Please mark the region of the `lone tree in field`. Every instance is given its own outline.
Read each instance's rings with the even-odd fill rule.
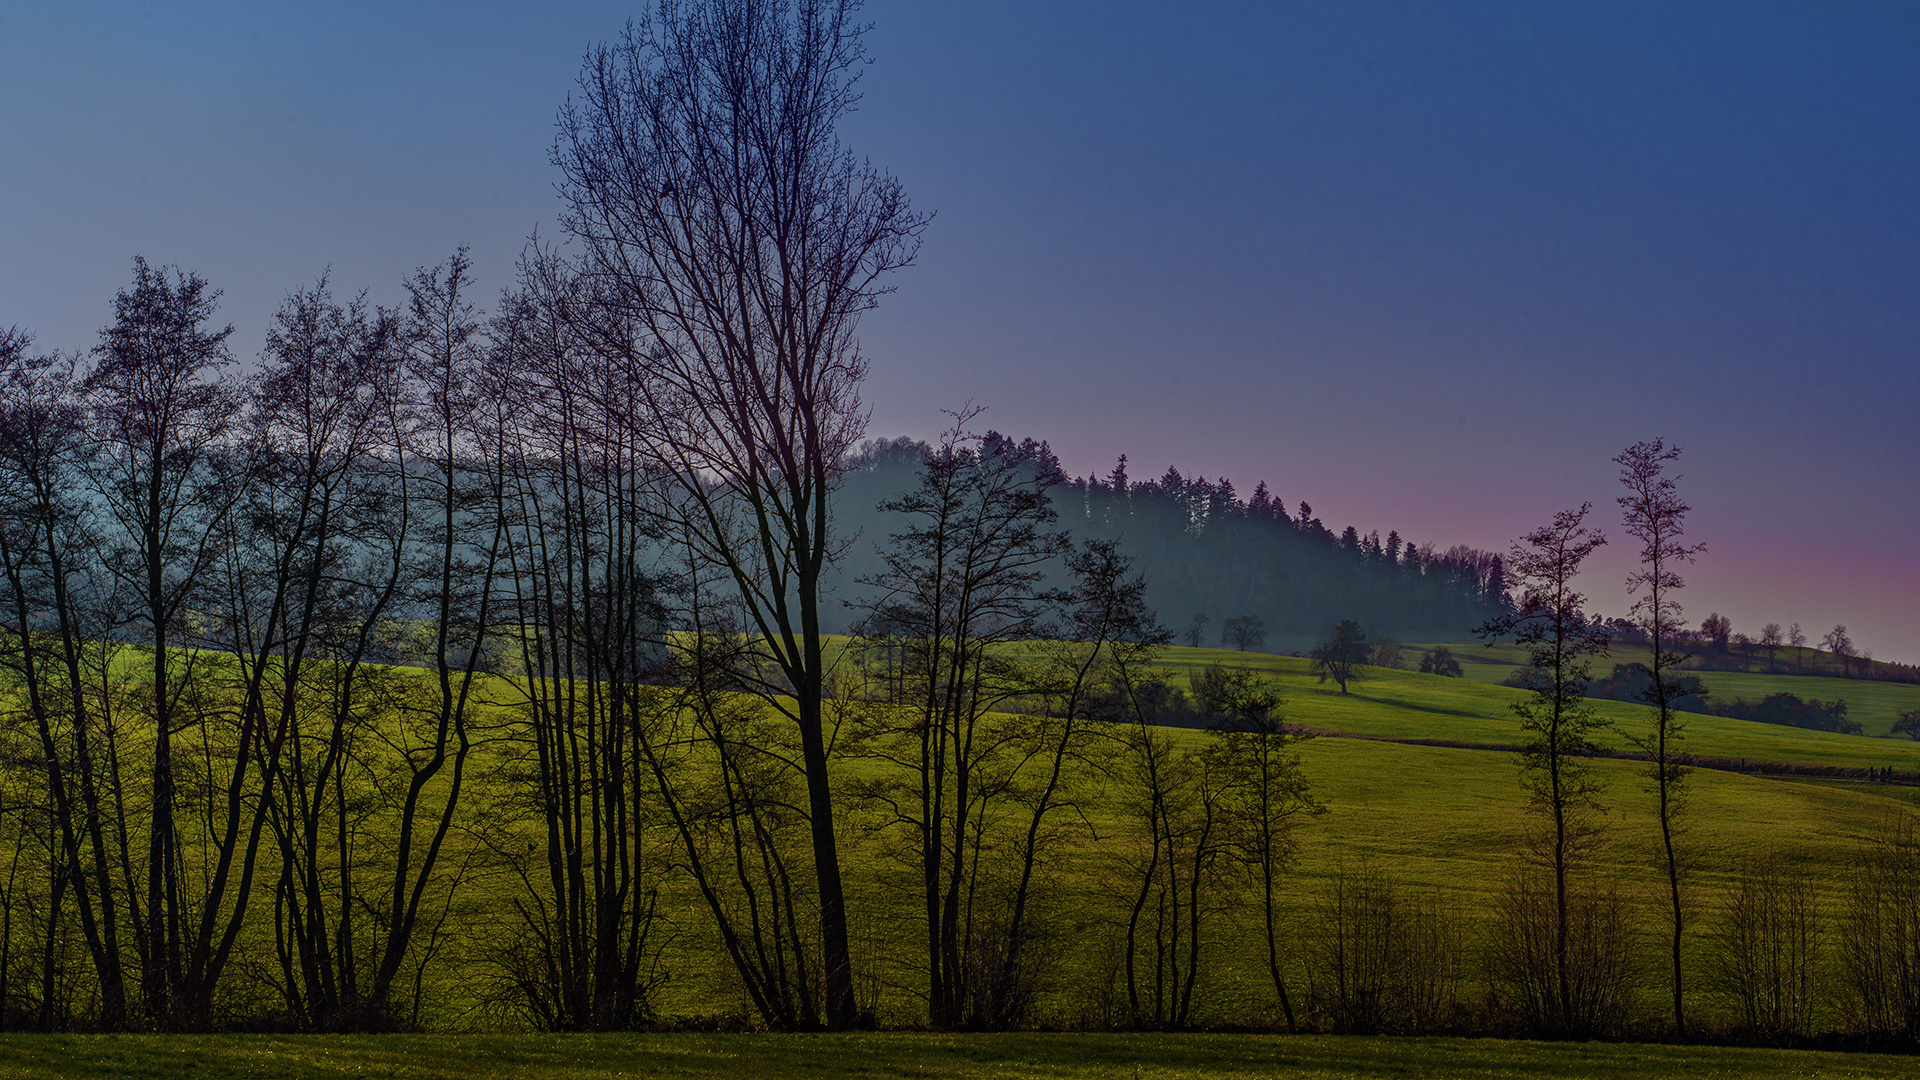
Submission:
[[[1568,876],[1571,865],[1595,843],[1598,829],[1592,818],[1602,786],[1585,759],[1604,749],[1594,738],[1605,722],[1583,701],[1589,678],[1589,656],[1604,652],[1609,644],[1604,628],[1584,612],[1585,597],[1571,586],[1585,559],[1606,540],[1584,524],[1592,506],[1583,503],[1578,509],[1559,512],[1551,524],[1532,531],[1513,546],[1508,564],[1522,592],[1518,611],[1480,628],[1483,635],[1496,638],[1511,634],[1530,650],[1532,667],[1540,674],[1530,699],[1511,704],[1528,739],[1521,756],[1530,811],[1548,819],[1537,857],[1554,873],[1555,896],[1553,975],[1563,1029],[1573,1030],[1579,1021],[1573,991]]]
[[[1349,682],[1358,681],[1364,677],[1360,669],[1368,662],[1371,652],[1365,632],[1357,621],[1347,618],[1336,625],[1329,638],[1318,645],[1311,651],[1312,671],[1323,680],[1331,676],[1340,687],[1340,693],[1347,694]]]
[[[633,363],[638,438],[673,497],[667,514],[699,556],[732,580],[763,661],[779,677],[758,682],[768,706],[786,713],[799,732],[818,897],[827,1026],[845,1030],[857,1020],[822,715],[827,667],[821,628],[821,577],[833,552],[828,501],[844,457],[862,434],[866,415],[856,391],[866,369],[854,336],[859,317],[885,293],[887,274],[910,263],[926,220],[912,212],[901,185],[843,146],[835,129],[858,103],[857,78],[867,59],[854,0],[709,0],[695,4],[666,0],[615,44],[588,53],[576,96],[561,111],[553,159],[562,172],[563,225],[575,241],[597,317],[581,321],[603,351]]]
[[[1226,619],[1223,624],[1222,639],[1223,646],[1230,646],[1240,651],[1252,651],[1264,648],[1266,640],[1266,632],[1264,620],[1258,616],[1245,615]]]
[[[1651,650],[1650,682],[1644,696],[1654,713],[1650,729],[1628,738],[1648,757],[1648,773],[1657,801],[1671,922],[1670,954],[1674,1016],[1677,1034],[1686,1035],[1681,953],[1684,918],[1681,888],[1681,867],[1674,848],[1678,822],[1687,805],[1686,779],[1689,768],[1679,746],[1684,727],[1674,706],[1682,691],[1671,671],[1688,657],[1670,648],[1675,632],[1683,628],[1682,610],[1674,595],[1684,584],[1676,566],[1706,551],[1703,544],[1688,545],[1682,540],[1688,505],[1677,495],[1677,476],[1665,475],[1665,465],[1679,458],[1681,450],[1657,440],[1633,444],[1613,460],[1621,466],[1620,480],[1629,493],[1619,498],[1625,531],[1641,543],[1639,569],[1627,577],[1628,592],[1636,598],[1630,612],[1648,636]],[[1728,620],[1715,615],[1715,641],[1722,641]],[[1777,623],[1766,628],[1777,639]]]
[[[1920,741],[1920,710],[1914,710],[1901,713],[1892,726],[1891,733],[1895,735],[1905,735],[1914,740]]]

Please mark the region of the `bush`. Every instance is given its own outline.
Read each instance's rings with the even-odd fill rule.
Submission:
[[[1497,901],[1486,961],[1497,1002],[1510,1010],[1516,1023],[1537,1034],[1603,1036],[1621,1032],[1629,1019],[1639,982],[1627,907],[1612,887],[1590,882],[1568,892],[1567,947],[1563,981],[1559,957],[1556,889],[1550,873],[1530,865],[1515,872]]]
[[[1763,723],[1857,735],[1862,733],[1861,723],[1847,718],[1848,705],[1844,699],[1824,703],[1814,699],[1803,700],[1790,692],[1769,695],[1756,703],[1737,698],[1732,702],[1713,707],[1711,711],[1722,716]]]
[[[1839,959],[1844,985],[1842,1005],[1849,1026],[1860,1032],[1910,1040],[1920,1038],[1920,837],[1914,817],[1905,813],[1882,828],[1873,845],[1860,853],[1850,876],[1851,882],[1839,926]]]
[[[1818,965],[1821,931],[1816,894],[1808,874],[1790,868],[1791,862],[1775,857],[1747,867],[1723,902],[1708,938],[1714,951],[1709,984],[1730,999],[1748,1033],[1770,1040],[1787,1040],[1812,1034],[1818,994]]]
[[[1414,1033],[1442,1028],[1458,1008],[1464,949],[1459,914],[1431,897],[1409,895],[1377,868],[1339,871],[1321,894],[1316,913],[1318,926],[1307,956],[1309,1015],[1325,1029],[1345,1033]]]

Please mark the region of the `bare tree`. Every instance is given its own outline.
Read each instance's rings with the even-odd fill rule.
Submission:
[[[1828,652],[1832,653],[1840,665],[1843,675],[1851,675],[1850,661],[1853,654],[1853,643],[1844,624],[1837,624],[1823,636],[1821,644]]]
[[[495,622],[499,571],[507,533],[499,509],[505,498],[498,415],[513,408],[482,382],[484,353],[480,314],[467,297],[470,265],[462,248],[440,266],[417,271],[407,283],[406,354],[400,366],[403,407],[402,453],[413,465],[408,482],[420,526],[406,549],[401,607],[421,630],[408,647],[428,675],[395,697],[398,718],[384,734],[402,771],[393,817],[392,858],[372,905],[380,928],[378,953],[365,990],[368,1009],[385,1010],[410,961],[419,972],[422,919],[444,918],[445,904],[436,905],[454,885],[441,866],[461,806],[475,734],[476,676],[484,669]]]
[[[1745,866],[1723,901],[1713,936],[1717,947],[1715,961],[1708,969],[1719,988],[1738,1005],[1746,1029],[1766,1038],[1785,1039],[1812,1034],[1819,993],[1818,965],[1822,934],[1818,900],[1811,875],[1795,867],[1795,861],[1776,855]]]
[[[1000,811],[1029,755],[1024,724],[991,720],[989,714],[1030,690],[1035,672],[1008,648],[1016,642],[1053,636],[1046,620],[1057,597],[1043,586],[1044,572],[1068,550],[1069,538],[1051,527],[1057,518],[1047,490],[1061,479],[1055,470],[1006,440],[976,439],[963,430],[972,413],[963,413],[923,464],[918,487],[880,507],[903,518],[881,554],[886,569],[865,583],[881,590],[859,628],[864,642],[903,658],[907,677],[893,708],[875,711],[864,735],[868,752],[898,767],[900,779],[862,784],[863,792],[911,837],[923,906],[930,1023],[954,1027],[978,1009],[976,979],[984,970],[976,949],[1002,939],[985,928],[996,851],[1006,821]]]
[[[1869,837],[1870,843],[1857,850],[1846,871],[1846,892],[1837,921],[1837,959],[1843,985],[1842,1007],[1856,1031],[1911,1040],[1920,1035],[1920,822],[1909,812],[1889,816]]]
[[[221,473],[232,459],[223,453],[239,401],[226,369],[234,362],[225,342],[233,329],[209,327],[220,294],[197,275],[153,268],[136,258],[133,284],[115,297],[115,321],[102,331],[96,364],[83,383],[101,452],[89,458],[92,482],[115,528],[105,556],[107,566],[133,597],[151,676],[140,698],[153,732],[143,894],[127,897],[141,968],[141,1003],[151,1021],[171,1026],[204,1026],[218,964],[213,947],[223,911],[236,928],[247,899],[243,891],[228,897],[234,837],[208,814],[206,841],[218,843],[210,881],[189,883],[178,783],[184,772],[174,753],[179,735],[210,745],[218,733],[195,686],[199,656],[189,645],[189,616],[223,547],[217,538],[239,486]],[[231,774],[236,785],[244,774],[250,730],[243,726]],[[238,805],[229,805],[226,826],[237,825]],[[192,773],[211,786],[213,777]]]
[[[403,474],[408,459],[396,438],[403,325],[395,312],[368,308],[363,298],[337,303],[324,276],[313,288],[291,292],[276,317],[252,389],[258,464],[232,558],[225,623],[243,675],[247,706],[268,714],[274,753],[265,756],[269,818],[280,860],[274,907],[275,944],[286,1011],[314,1030],[391,1027],[387,1003],[366,998],[372,976],[385,958],[364,914],[376,902],[362,884],[379,878],[367,864],[374,812],[356,788],[379,789],[387,776],[366,751],[380,722],[393,720],[384,686],[405,678],[382,675],[369,661],[401,584],[407,521]]]
[[[105,807],[114,793],[97,757],[99,738],[83,666],[89,638],[105,633],[89,584],[112,586],[111,577],[99,582],[95,554],[102,542],[85,495],[84,466],[92,451],[77,391],[77,357],[28,355],[31,338],[14,330],[0,335],[0,526],[0,565],[5,572],[4,662],[20,691],[33,729],[41,795],[15,797],[17,807],[39,801],[46,809],[48,882],[36,1017],[38,1027],[52,1028],[69,1020],[59,1002],[57,939],[67,891],[71,889],[98,995],[98,1024],[113,1029],[126,1023],[128,1001],[119,934],[125,902]],[[16,896],[10,880],[7,890],[7,928],[10,942]]]
[[[1781,626],[1776,622],[1770,622],[1763,626],[1761,636],[1758,643],[1767,653],[1770,673],[1776,670],[1775,658],[1778,650],[1784,642],[1784,638]]]
[[[1561,1030],[1580,1030],[1586,1010],[1576,998],[1569,883],[1570,868],[1597,840],[1597,826],[1592,819],[1602,785],[1585,760],[1602,748],[1594,738],[1604,724],[1584,699],[1589,673],[1587,657],[1605,651],[1609,640],[1603,628],[1584,613],[1585,597],[1572,587],[1584,559],[1605,543],[1604,537],[1584,524],[1592,506],[1583,503],[1578,509],[1559,512],[1550,525],[1532,531],[1513,545],[1507,564],[1523,592],[1518,611],[1481,628],[1489,638],[1513,634],[1517,642],[1530,648],[1531,665],[1540,677],[1530,698],[1511,705],[1529,739],[1521,756],[1529,811],[1547,818],[1547,827],[1534,855],[1553,875],[1552,974]]]
[[[1357,620],[1343,619],[1333,628],[1328,638],[1316,646],[1309,654],[1312,660],[1311,670],[1323,681],[1331,676],[1338,685],[1342,694],[1348,693],[1348,683],[1364,679],[1365,673],[1361,670],[1373,656],[1366,635]]]
[[[1307,954],[1309,1008],[1328,1029],[1345,1033],[1412,1033],[1436,1027],[1458,1003],[1464,969],[1465,940],[1458,911],[1434,896],[1407,889],[1374,866],[1342,867],[1325,883],[1312,912]]]
[[[1252,651],[1264,648],[1266,639],[1265,621],[1257,616],[1243,615],[1225,620],[1222,631],[1222,645],[1232,647],[1240,651]]]
[[[1683,627],[1682,610],[1674,595],[1684,584],[1677,567],[1705,552],[1705,546],[1682,541],[1688,505],[1677,496],[1677,476],[1665,475],[1666,464],[1678,460],[1681,449],[1656,441],[1635,443],[1613,459],[1621,467],[1620,480],[1629,493],[1617,499],[1623,513],[1625,531],[1641,543],[1639,569],[1627,578],[1628,593],[1635,597],[1631,612],[1648,636],[1651,652],[1646,702],[1654,708],[1651,731],[1629,737],[1648,758],[1648,774],[1656,798],[1669,898],[1672,1003],[1676,1030],[1683,1038],[1686,1032],[1684,987],[1681,961],[1685,911],[1682,898],[1682,866],[1676,851],[1676,838],[1687,803],[1687,757],[1679,745],[1685,729],[1674,706],[1680,692],[1670,672],[1688,657],[1671,649],[1675,634]],[[1713,615],[1723,629],[1727,620]]]
[[[835,130],[857,101],[857,78],[866,56],[852,0],[724,0],[686,5],[669,0],[616,43],[588,53],[578,97],[562,110],[554,160],[563,173],[564,228],[577,240],[593,298],[621,316],[599,347],[642,368],[631,403],[643,416],[644,450],[678,493],[671,514],[702,556],[727,569],[740,595],[757,643],[786,685],[765,687],[767,703],[789,715],[800,736],[810,804],[829,1026],[845,1029],[855,1022],[852,970],[823,726],[827,663],[820,628],[820,579],[833,550],[828,502],[842,460],[865,424],[856,389],[866,367],[853,338],[858,318],[886,291],[885,276],[910,262],[926,219],[912,213],[900,184],[852,154]]]
[[[515,405],[493,436],[505,465],[506,578],[515,653],[503,673],[518,695],[532,783],[523,788],[528,814],[539,830],[538,857],[508,859],[523,889],[515,904],[525,945],[509,952],[510,975],[522,1007],[542,1030],[626,1029],[651,1017],[659,938],[654,932],[658,875],[646,825],[653,816],[652,785],[635,739],[668,703],[645,683],[664,681],[664,620],[651,484],[622,408],[629,369],[581,346],[565,315],[575,282],[558,261],[536,255],[523,263],[522,287],[495,321],[487,381],[494,395]]]
[[[1015,873],[997,962],[982,991],[986,1023],[1003,1028],[1015,1026],[1030,1008],[1041,962],[1035,955],[1049,925],[1035,916],[1040,878],[1070,839],[1093,835],[1081,797],[1105,765],[1097,761],[1097,746],[1107,740],[1101,720],[1111,718],[1099,688],[1118,672],[1132,671],[1170,638],[1144,603],[1145,578],[1132,572],[1132,562],[1110,541],[1088,541],[1065,558],[1070,581],[1059,639],[1039,644],[1041,673],[1032,695],[1040,705],[1024,737],[1035,776],[1014,794],[1025,810],[1025,834],[1018,840]]]
[[[1281,968],[1282,897],[1279,878],[1298,855],[1296,827],[1301,819],[1327,810],[1315,799],[1294,744],[1307,736],[1287,728],[1280,710],[1283,702],[1275,690],[1245,670],[1210,678],[1209,712],[1219,714],[1219,740],[1207,750],[1224,774],[1228,786],[1227,818],[1235,856],[1254,874],[1260,889],[1268,971],[1290,1031],[1296,1028],[1295,1012]]]

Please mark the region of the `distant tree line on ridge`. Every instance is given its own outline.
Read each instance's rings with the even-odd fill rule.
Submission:
[[[1244,500],[1229,480],[1188,479],[1170,467],[1158,480],[1130,481],[1124,458],[1107,477],[1068,477],[1046,441],[1010,439],[989,431],[983,445],[1016,450],[1058,477],[1051,491],[1064,527],[1076,537],[1121,542],[1147,578],[1149,602],[1169,626],[1184,628],[1183,644],[1305,652],[1341,619],[1353,619],[1381,636],[1407,640],[1459,640],[1507,609],[1507,589],[1501,555],[1462,546],[1441,550],[1403,538],[1397,532],[1361,534],[1351,525],[1336,534],[1303,503],[1292,514],[1262,483]],[[870,572],[875,558],[873,540],[886,528],[873,509],[907,487],[931,448],[915,439],[870,440],[851,458],[835,517],[845,533],[869,538],[849,550],[829,589],[850,596],[849,583]],[[1220,627],[1217,637],[1203,632],[1210,622]]]

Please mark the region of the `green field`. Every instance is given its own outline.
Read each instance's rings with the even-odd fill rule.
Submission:
[[[1527,814],[1516,753],[1482,747],[1513,747],[1522,736],[1509,704],[1526,696],[1491,679],[1457,679],[1372,668],[1345,696],[1314,678],[1305,659],[1214,649],[1169,648],[1159,664],[1176,688],[1208,664],[1250,668],[1270,678],[1285,696],[1287,721],[1328,733],[1300,745],[1304,766],[1328,812],[1301,827],[1300,860],[1285,883],[1286,923],[1292,934],[1291,978],[1303,978],[1303,950],[1325,882],[1342,870],[1369,866],[1443,903],[1463,922],[1471,949],[1488,929],[1487,915],[1537,822]],[[1787,856],[1829,883],[1843,881],[1856,854],[1920,789],[1899,785],[1794,779],[1702,768],[1690,780],[1692,800],[1682,841],[1696,930],[1689,938],[1688,965],[1698,979],[1712,961],[1706,936],[1727,885],[1759,857]],[[1097,1015],[1093,989],[1111,975],[1112,950],[1126,906],[1111,844],[1122,828],[1109,792],[1087,808],[1092,838],[1055,869],[1050,904],[1062,941],[1038,1016],[1046,1024],[1074,1026]],[[880,853],[861,813],[849,812],[845,856],[855,937],[873,986],[871,1004],[884,1024],[920,1023],[912,870]],[[1703,757],[1920,771],[1920,746],[1909,741],[1838,735],[1709,716],[1687,716],[1687,750]],[[1612,883],[1653,924],[1661,885],[1653,800],[1638,761],[1602,758],[1593,765],[1603,782],[1605,841],[1582,873]],[[1256,940],[1258,912],[1249,895],[1229,893],[1208,916],[1209,959],[1195,1018],[1206,1024],[1271,1023],[1277,1016]],[[668,1016],[726,1013],[743,1007],[727,973],[706,964],[686,965],[663,989],[659,1007]],[[692,896],[673,889],[667,899],[684,948],[701,948],[705,917]],[[1645,706],[1596,701],[1602,714],[1624,731],[1647,723]],[[1920,686],[1801,679],[1883,689],[1888,709],[1908,696],[1920,707]],[[1724,1004],[1697,981],[1694,1007],[1709,1023],[1725,1016]],[[876,764],[855,757],[837,764],[838,783],[875,774]],[[1475,743],[1472,749],[1387,741],[1397,739]],[[1211,735],[1184,729],[1174,737],[1196,747]],[[1646,1010],[1657,1016],[1658,998],[1650,978]]]
[[[1166,651],[1165,667],[1181,678],[1211,663],[1250,668],[1269,676],[1289,699],[1285,711],[1290,722],[1324,730],[1384,737],[1504,745],[1520,742],[1518,722],[1508,705],[1526,698],[1525,692],[1497,684],[1517,666],[1501,651],[1482,646],[1453,645],[1469,677],[1461,679],[1373,668],[1343,696],[1331,682],[1318,682],[1305,659],[1221,650],[1175,648]],[[1707,715],[1685,714],[1687,751],[1701,757],[1920,770],[1920,743],[1905,739],[1880,739],[1790,728]],[[1920,685],[1823,678],[1730,673],[1708,673],[1716,694],[1755,696],[1784,691],[1826,698],[1847,697],[1851,717],[1862,721],[1868,735],[1887,730],[1900,712],[1920,708]],[[1649,722],[1647,706],[1595,699],[1592,703],[1605,719],[1624,731],[1636,731]],[[1626,740],[1616,736],[1611,742],[1624,748]]]
[[[1397,1077],[1548,1078],[1823,1078],[1868,1080],[1911,1076],[1920,1063],[1908,1056],[1614,1043],[1548,1043],[1517,1040],[1221,1035],[1024,1034],[958,1035],[890,1033],[865,1035],[341,1036],[8,1036],[0,1039],[0,1075],[25,1078],[197,1078],[201,1080],[317,1080],[367,1076],[458,1080],[578,1080],[631,1077],[785,1080],[789,1078],[865,1077],[933,1080],[990,1077],[1108,1080],[1269,1077],[1333,1080]]]
[[[1771,694],[1785,692],[1826,701],[1843,698],[1849,705],[1848,718],[1861,722],[1865,736],[1884,736],[1900,713],[1920,709],[1920,684],[1844,678],[1837,676],[1791,675],[1730,671],[1688,671],[1703,679],[1715,699],[1724,701],[1739,698],[1755,700]],[[1461,662],[1466,680],[1496,685],[1526,663],[1526,651],[1512,644],[1444,643]],[[1592,664],[1595,674],[1606,674],[1614,663],[1645,662],[1649,652],[1643,648],[1616,648],[1613,655]],[[1430,644],[1405,646],[1404,654],[1417,666],[1419,650],[1434,647]],[[1797,650],[1782,649],[1782,660]]]
[[[1346,694],[1312,676],[1307,660],[1258,653],[1168,648],[1158,663],[1175,688],[1210,664],[1249,668],[1271,680],[1285,697],[1285,720],[1324,733],[1298,745],[1303,766],[1327,812],[1300,826],[1298,862],[1282,881],[1285,966],[1296,988],[1304,982],[1325,886],[1340,871],[1370,867],[1441,906],[1475,952],[1492,932],[1492,908],[1537,826],[1520,781],[1519,724],[1509,706],[1526,694],[1501,685],[1500,653],[1456,645],[1475,677],[1456,679],[1374,668]],[[325,1068],[403,1069],[401,1075],[518,1075],[515,1054],[531,1075],[617,1075],[622,1068],[685,1076],[725,1067],[728,1044],[770,1075],[811,1075],[834,1058],[810,1058],[822,1040],[500,1040],[476,1036],[428,1040],[26,1040],[0,1044],[0,1070],[59,1067],[65,1076],[170,1059],[151,1075],[172,1075],[200,1053],[199,1075],[330,1075]],[[1913,807],[1920,787],[1703,768],[1693,773],[1682,842],[1693,922],[1687,945],[1694,1014],[1708,1031],[1731,1023],[1731,1007],[1706,980],[1715,962],[1711,935],[1729,885],[1758,860],[1778,854],[1812,871],[1829,912],[1836,910],[1855,859],[1892,817]],[[1116,779],[1088,776],[1074,834],[1047,868],[1041,904],[1049,935],[1048,970],[1032,1017],[1043,1026],[1070,1028],[1111,1024],[1116,950],[1129,903],[1128,838]],[[877,810],[847,794],[886,771],[875,759],[844,755],[834,761],[843,861],[863,1004],[887,1027],[925,1023],[915,872]],[[462,932],[445,940],[427,972],[421,1024],[431,1031],[488,1031],[525,1022],[487,1002],[499,989],[495,944],[514,929],[512,909],[522,887],[488,853],[534,849],[534,825],[505,816],[487,821],[491,834],[457,833],[455,858],[475,857],[453,910]],[[1024,1035],[999,1042],[906,1038],[846,1044],[849,1060],[920,1061],[936,1077],[935,1062],[958,1046],[1011,1055],[1037,1076],[1132,1075],[1124,1048],[1162,1045],[1140,1075],[1234,1074],[1257,1041],[1026,1040]],[[1311,1075],[1432,1075],[1430,1053],[1460,1054],[1473,1075],[1631,1075],[1635,1049],[1592,1047],[1594,1072],[1552,1072],[1553,1053],[1518,1043],[1285,1040]],[[658,868],[666,976],[654,1003],[661,1018],[746,1017],[751,1011],[697,894],[662,854]],[[1224,884],[1209,898],[1195,1022],[1204,1026],[1276,1024],[1255,895],[1242,881]],[[1652,958],[1661,907],[1656,821],[1641,762],[1611,757],[1592,763],[1603,790],[1604,841],[1579,873],[1616,889],[1637,913]],[[1920,744],[1688,715],[1686,750],[1705,758],[1920,771]],[[462,823],[510,808],[522,746],[491,735],[475,755]],[[1715,674],[1817,696],[1847,695],[1882,719],[1920,704],[1920,687],[1849,680]],[[1616,746],[1650,719],[1645,706],[1597,701]],[[505,685],[483,677],[481,727],[504,732],[512,696]],[[1661,1073],[1717,1075],[1715,1060],[1662,1049]],[[1664,981],[1647,976],[1637,1014],[1657,1024]],[[258,954],[271,947],[258,917],[243,948]],[[1366,1047],[1367,1072],[1339,1072],[1353,1047]],[[1214,736],[1201,730],[1172,730],[1178,742],[1196,748]],[[560,1066],[560,1046],[589,1049],[578,1068]],[[673,841],[655,821],[648,850],[668,853]],[[1837,1029],[1844,1019],[1830,1002],[1819,1023]],[[645,1045],[647,1064],[621,1062]],[[1477,1000],[1486,988],[1474,981],[1462,995]]]

